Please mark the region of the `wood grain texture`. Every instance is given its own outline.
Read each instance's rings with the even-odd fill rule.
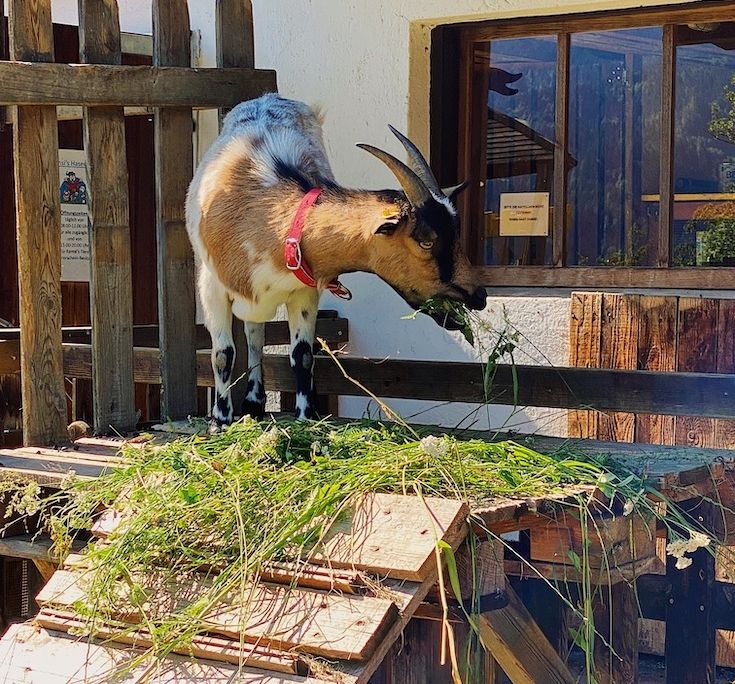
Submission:
[[[260,583],[244,588],[244,593],[235,592],[220,599],[203,618],[207,631],[227,638],[265,645],[282,650],[294,650],[324,657],[348,660],[363,660],[370,656],[397,615],[397,608],[391,600],[366,596],[343,596],[298,588]],[[88,577],[83,570],[58,570],[35,599],[41,606],[72,610],[77,602],[85,600]],[[152,596],[148,609],[151,617],[161,619],[175,610],[181,610],[199,600],[206,590],[209,583],[188,578],[186,583],[147,587]],[[114,607],[114,619],[136,624],[142,621],[140,611],[125,600],[126,590],[121,584],[118,604]]]
[[[640,296],[604,293],[603,297],[601,334],[600,366],[604,368],[633,370],[637,369],[638,355],[638,328]],[[598,419],[598,431],[597,438],[610,441],[634,442],[635,414],[631,412],[616,412],[607,414],[601,414]]]
[[[557,38],[556,91],[555,122],[555,134],[553,170],[552,264],[556,267],[563,267],[566,261],[567,185],[568,164],[567,153],[569,130],[569,96],[570,50],[571,41],[569,33],[560,33]]]
[[[58,193],[58,137],[55,107],[18,107],[13,128],[13,150],[15,162],[15,200],[20,298],[22,391],[24,444],[66,442],[66,402],[62,369],[61,334],[61,246],[60,207]],[[15,59],[33,59],[48,62],[53,60],[53,38],[51,20],[50,0],[13,0],[9,6],[11,55]]]
[[[161,415],[171,419],[179,419],[196,413],[196,362],[195,321],[196,311],[194,285],[195,275],[193,252],[186,232],[185,217],[186,192],[193,174],[192,112],[186,108],[159,109],[155,113],[155,132],[158,289],[162,396]],[[153,0],[154,50],[153,60],[156,66],[190,66],[189,14],[186,0]]]
[[[92,325],[94,428],[97,433],[119,432],[124,433],[133,429],[136,423],[133,375],[133,332],[131,244],[128,193],[128,176],[125,152],[125,121],[122,107],[89,108],[84,107],[84,140],[91,191],[89,195],[91,266],[90,298]],[[80,59],[87,63],[120,64],[122,57],[117,0],[79,0],[80,29]]]
[[[127,684],[142,684],[154,678],[157,684],[197,684],[201,682],[222,683],[236,681],[240,684],[328,684],[320,679],[282,673],[269,673],[247,667],[240,668],[236,665],[193,660],[189,657],[171,655],[158,662],[144,659],[140,662],[134,662],[143,652],[124,645],[117,647],[111,644],[101,644],[53,630],[48,630],[30,625],[13,625],[0,643],[0,659],[3,664],[3,674],[7,681],[32,681],[47,684],[67,684],[71,682],[124,680]]]
[[[251,0],[217,0],[215,6],[217,64],[218,68],[237,67],[254,68],[254,30]],[[243,324],[240,320],[233,316],[233,340],[236,352],[231,378],[247,377],[249,366],[247,342]],[[230,386],[230,394],[233,405],[238,412],[243,403],[247,387],[247,382],[237,382]],[[219,111],[220,128],[229,108],[223,106]],[[284,396],[281,395],[281,408],[284,409]]]
[[[299,668],[299,658],[294,654],[269,649],[250,643],[243,643],[234,640],[204,635],[195,635],[190,645],[175,646],[172,652],[186,656],[262,669],[270,672],[299,673],[300,668],[304,674],[305,667]],[[104,641],[130,645],[136,648],[145,649],[152,647],[154,642],[149,632],[144,629],[131,631],[129,627],[121,628],[108,625],[101,621],[93,626],[93,637]],[[69,611],[59,611],[43,608],[34,619],[34,623],[48,630],[55,630],[61,632],[80,631],[86,628],[88,622]]]
[[[722,299],[719,304],[717,327],[717,356],[716,369],[718,373],[735,373],[735,301]],[[720,448],[735,449],[735,421],[717,419],[715,423],[715,447]]]
[[[676,27],[668,22],[663,29],[663,40],[661,94],[660,147],[661,154],[659,184],[660,194],[657,263],[659,267],[669,267],[671,263],[671,240],[673,220],[674,194],[674,150],[675,128],[676,78],[676,58],[675,35]]]
[[[616,684],[638,681],[638,604],[634,587],[625,582],[621,582],[606,588],[600,589],[593,598],[593,610],[595,630],[599,633],[595,636],[594,649],[594,667],[596,680],[600,684]]]
[[[570,313],[570,351],[569,364],[574,367],[593,368],[599,368],[600,364],[601,341],[600,334],[602,318],[602,293],[575,292],[571,294]],[[570,410],[568,414],[568,429],[570,437],[597,438],[599,416],[596,411]]]
[[[571,684],[575,681],[569,671],[512,588],[508,586],[506,590],[509,602],[506,607],[483,614],[478,618],[480,639],[514,684]]]
[[[329,567],[368,570],[379,576],[416,581],[424,581],[436,566],[435,550],[437,539],[462,539],[469,509],[462,502],[435,498],[424,498],[383,494],[375,494],[365,498],[351,515],[342,517],[331,526],[317,552],[309,560]]]
[[[678,297],[642,296],[639,305],[640,309],[638,339],[638,369],[656,371],[676,371]],[[638,442],[661,444],[675,444],[675,430],[674,417],[670,416],[638,413],[636,417],[635,435]]]
[[[719,301],[711,299],[680,297],[679,302],[678,325],[678,339],[676,359],[676,371],[687,372],[714,373],[717,365],[717,334]],[[675,420],[675,438],[677,444],[705,447],[714,447],[716,444],[714,420],[696,414],[692,416],[677,416]]]
[[[715,625],[713,613],[715,582],[715,559],[709,549],[699,549],[691,554],[692,564],[683,570],[675,567],[676,559],[667,555],[666,563],[667,567],[666,576],[670,586],[669,600],[666,610],[666,632],[665,651],[667,684],[714,684],[716,652]],[[714,515],[714,505],[695,498],[680,504],[681,511],[691,516],[706,528],[711,527]]]
[[[627,411],[688,416],[694,414],[719,418],[735,418],[735,408],[731,398],[735,392],[735,378],[727,374],[677,373],[515,365],[520,405],[562,408],[594,407],[598,410]],[[459,362],[392,361],[343,357],[340,361],[349,376],[357,378],[372,392],[381,397],[506,404],[511,403],[514,395],[514,373],[509,365],[499,365],[494,379],[492,396],[485,397],[482,380],[483,364]],[[315,357],[315,367],[321,391],[327,394],[363,396],[364,391],[345,378],[331,359]],[[266,390],[295,391],[295,380],[286,355],[266,354],[263,360]],[[155,384],[160,381],[160,363],[158,349],[135,348],[134,353],[135,382]],[[65,374],[79,378],[91,378],[91,354],[88,345],[63,345]],[[200,386],[214,386],[209,353],[201,351],[197,353],[197,381]],[[13,342],[0,342],[0,350],[6,345]]]
[[[0,104],[14,105],[113,106],[214,108],[221,105],[231,107],[240,102],[275,90],[275,71],[238,68],[224,69],[189,68],[188,62],[184,67],[143,66],[42,64],[17,61],[0,62],[0,78],[4,85],[0,97]]]

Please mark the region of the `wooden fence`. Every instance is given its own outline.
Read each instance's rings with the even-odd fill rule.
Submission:
[[[12,105],[21,326],[20,334],[24,440],[28,445],[62,441],[66,434],[66,408],[61,328],[60,244],[60,208],[57,183],[58,143],[56,105],[76,105],[84,107],[84,135],[90,183],[91,248],[92,374],[96,429],[126,431],[134,426],[134,372],[130,235],[125,156],[123,105],[155,107],[155,138],[160,357],[159,371],[163,386],[162,414],[181,418],[196,411],[196,359],[193,255],[185,231],[184,202],[193,167],[191,108],[225,108],[276,88],[275,73],[252,68],[252,25],[248,2],[217,0],[216,9],[219,41],[220,68],[195,70],[190,67],[190,30],[186,0],[153,0],[153,66],[122,66],[118,9],[116,0],[80,0],[80,57],[85,66],[53,64],[53,37],[50,0],[10,0],[9,7],[10,61],[0,63],[0,77],[4,83],[0,105]]]

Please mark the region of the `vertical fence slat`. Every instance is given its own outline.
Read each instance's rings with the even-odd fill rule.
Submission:
[[[571,45],[570,34],[564,32],[558,36],[557,51],[555,131],[553,204],[552,241],[552,262],[555,267],[562,267],[566,262],[566,219],[568,160],[569,102],[570,78],[570,55]]]
[[[252,11],[252,3],[248,0],[216,0],[216,23],[217,67],[243,67],[254,68],[254,35]],[[236,379],[241,377],[248,371],[248,362],[247,347],[243,323],[233,316],[233,335],[236,351],[235,362],[231,376]],[[233,384],[230,391],[235,413],[239,412],[245,393],[247,383],[246,379]],[[228,110],[220,108],[219,113],[221,123]]]
[[[60,205],[58,193],[58,140],[56,110],[53,106],[16,108],[13,130],[18,261],[19,271],[21,337],[21,365],[24,444],[39,444],[66,441],[66,406],[63,374],[61,328],[61,276]],[[11,0],[9,5],[11,58],[16,60],[47,62],[53,61],[53,39],[50,0]]]
[[[162,391],[161,418],[179,419],[196,412],[196,382],[194,260],[185,225],[185,201],[187,188],[193,173],[192,113],[190,108],[172,108],[156,108],[155,123],[156,187],[158,288]],[[153,62],[155,66],[189,66],[191,60],[189,17],[186,0],[153,0],[154,49]]]
[[[661,130],[660,148],[661,152],[659,185],[660,185],[659,234],[657,262],[658,267],[668,268],[671,263],[671,249],[674,197],[674,167],[675,115],[676,83],[676,48],[675,43],[676,27],[671,24],[664,26],[663,37]]]
[[[124,114],[122,107],[86,108],[84,110],[84,143],[91,189],[89,200],[91,219],[91,269],[90,300],[91,306],[94,416],[95,431],[107,432],[112,428],[123,433],[135,427],[133,367],[131,254]],[[79,0],[80,36],[80,58],[85,63],[120,64],[122,55],[117,0]]]

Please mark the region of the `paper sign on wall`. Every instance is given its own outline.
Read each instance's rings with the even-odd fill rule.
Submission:
[[[549,236],[549,192],[525,192],[523,193],[500,193],[500,221],[499,232],[500,236]]]
[[[85,152],[78,150],[59,149],[59,194],[61,205],[61,254],[62,260],[61,281],[90,282],[89,216],[88,211],[89,189]]]

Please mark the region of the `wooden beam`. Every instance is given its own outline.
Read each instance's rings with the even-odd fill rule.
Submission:
[[[458,362],[399,361],[376,359],[342,358],[341,363],[348,375],[357,379],[375,394],[382,397],[498,404],[511,404],[517,377],[519,405],[561,408],[591,407],[601,410],[628,410],[645,413],[659,412],[665,415],[703,415],[721,418],[735,418],[735,408],[731,399],[735,391],[735,378],[728,374],[702,373],[667,373],[581,368],[559,368],[525,365],[500,365],[495,376],[492,393],[486,397],[483,388],[483,364]],[[323,393],[363,396],[364,391],[348,380],[330,358],[316,357],[316,373]],[[295,382],[287,355],[268,354],[263,357],[266,390],[295,391]],[[160,366],[158,349],[135,348],[134,353],[135,382],[155,384],[160,381]],[[71,377],[91,378],[91,351],[87,345],[64,345],[64,372]],[[197,381],[199,386],[214,386],[208,351],[197,352]],[[0,342],[0,350],[8,343]],[[5,355],[0,351],[0,363]]]
[[[15,164],[15,194],[20,300],[22,390],[24,443],[41,444],[67,441],[66,426],[66,402],[62,369],[61,328],[61,237],[58,186],[58,139],[55,107],[17,107],[13,129],[13,149]],[[30,3],[25,0],[12,0],[9,7],[11,56],[15,59],[31,59],[50,63],[53,59],[53,39],[50,0],[40,0]]]
[[[124,433],[133,429],[136,424],[133,375],[133,332],[131,246],[128,195],[128,178],[125,148],[125,121],[122,107],[88,108],[84,108],[84,140],[91,191],[89,195],[91,264],[90,298],[92,329],[94,428],[98,434],[113,431]],[[117,0],[79,0],[79,17],[80,57],[83,62],[91,63],[120,64],[122,57]]]
[[[580,267],[556,268],[552,266],[487,266],[480,269],[480,279],[483,286],[494,288],[521,287],[560,287],[592,290],[610,288],[650,288],[654,289],[669,288],[721,290],[725,284],[735,279],[735,268],[726,267],[657,268],[639,267]]]
[[[556,92],[555,123],[554,166],[552,241],[552,263],[554,267],[561,267],[565,265],[566,259],[566,222],[568,158],[567,154],[569,123],[569,85],[570,63],[570,33],[560,33],[557,38]]]
[[[19,105],[137,106],[158,107],[183,107],[212,108],[220,106],[233,106],[239,102],[275,90],[275,72],[270,70],[197,68],[166,66],[159,64],[152,66],[80,65],[31,63],[20,60],[0,62],[0,82],[4,83],[0,96],[0,104]]]
[[[594,665],[596,681],[600,684],[618,684],[638,681],[638,602],[634,588],[626,582],[620,582],[608,587],[600,587],[593,598],[594,622],[596,633],[594,641]]]
[[[675,567],[677,559],[667,554],[666,562],[667,566],[666,577],[670,587],[669,599],[666,611],[666,635],[665,646],[666,684],[715,684],[716,639],[713,615],[715,591],[715,556],[711,549],[701,548],[690,554],[693,563],[683,570]],[[702,499],[692,499],[679,504],[679,508],[697,524],[711,529],[715,516],[715,505]]]
[[[187,189],[193,174],[192,112],[186,108],[156,109],[155,118],[155,132],[158,302],[160,335],[162,396],[161,415],[171,419],[179,419],[196,413],[196,368],[194,268],[194,257],[185,226],[185,205]],[[154,64],[161,67],[172,66],[188,67],[190,62],[189,17],[186,0],[153,0]]]
[[[478,619],[480,638],[484,646],[491,653],[514,684],[573,684],[575,680],[521,601],[510,586],[506,586],[505,591],[509,601],[507,607],[481,614]]]
[[[217,63],[218,68],[239,67],[254,68],[254,32],[251,0],[217,0],[215,8]],[[246,393],[249,366],[247,342],[243,322],[233,315],[232,320],[232,332],[235,351],[235,356],[231,377],[236,379],[244,376],[245,381],[232,384],[230,388],[230,394],[233,406],[239,412]],[[219,121],[221,126],[229,108],[225,107],[219,109]]]
[[[658,232],[659,236],[657,262],[658,267],[667,267],[671,265],[671,245],[673,220],[675,117],[676,89],[676,69],[675,24],[666,24],[663,30],[662,78],[661,93],[660,146],[660,171],[659,184],[660,199]]]

